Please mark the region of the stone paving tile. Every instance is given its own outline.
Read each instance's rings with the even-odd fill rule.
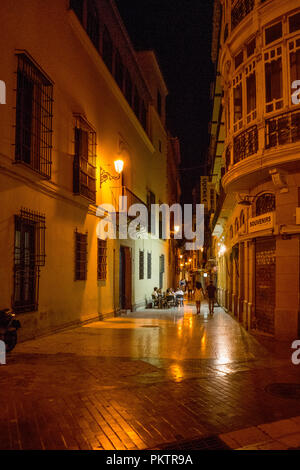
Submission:
[[[8,365],[0,368],[0,401],[4,404],[0,419],[0,449],[137,449],[154,448],[171,442],[192,441],[220,433],[231,448],[283,448],[299,446],[300,422],[300,404],[296,400],[280,398],[266,393],[265,386],[277,382],[299,382],[299,371],[284,356],[282,348],[279,356],[272,355],[227,315],[220,311],[210,323],[202,318],[192,318],[189,310],[186,317],[177,312],[168,317],[164,314],[139,313],[131,318],[114,319],[18,345],[15,352],[9,357]],[[152,323],[159,323],[160,339],[157,343],[157,328],[142,328]],[[182,320],[182,329],[176,328]],[[131,348],[134,354],[126,356]]]

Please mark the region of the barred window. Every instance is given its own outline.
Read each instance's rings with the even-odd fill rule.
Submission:
[[[80,280],[87,280],[87,260],[88,236],[87,232],[86,234],[79,233],[76,229],[75,234],[75,281]]]
[[[75,152],[73,166],[73,188],[74,194],[85,196],[91,202],[96,202],[96,133],[84,119],[79,115],[75,116],[76,121],[75,126]]]
[[[99,49],[99,21],[98,12],[96,6],[92,0],[89,0],[87,6],[87,27],[86,29],[87,33],[97,50]]]
[[[144,278],[144,252],[145,251],[141,250],[139,252],[139,280],[143,280]]]
[[[15,161],[26,164],[46,178],[51,179],[52,122],[53,86],[51,82],[25,54],[21,52],[18,56],[17,83],[16,118],[15,153]]]
[[[45,265],[45,216],[37,212],[30,211],[26,209],[21,209],[20,215],[15,215],[15,236],[14,259],[14,281],[13,308],[16,313],[19,313],[38,310],[38,292],[40,267]]]
[[[275,195],[271,193],[265,193],[258,197],[256,201],[256,216],[258,216],[266,213],[275,211],[276,204],[275,203]]]
[[[152,256],[151,252],[148,252],[147,255],[147,279],[151,279],[152,275]]]
[[[107,278],[107,242],[106,240],[102,240],[98,238],[98,253],[97,274],[97,279],[100,280],[106,280]]]

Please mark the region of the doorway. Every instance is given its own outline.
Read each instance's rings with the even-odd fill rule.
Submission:
[[[257,327],[260,330],[270,334],[274,334],[274,326],[276,282],[276,240],[273,238],[263,238],[259,239],[256,239],[255,250],[255,311]]]
[[[119,277],[120,309],[128,310],[132,310],[132,271],[131,252],[131,248],[122,246],[120,248],[120,268]]]

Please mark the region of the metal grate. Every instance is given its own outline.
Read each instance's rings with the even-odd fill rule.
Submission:
[[[38,295],[40,267],[45,265],[45,216],[39,213],[31,211],[27,209],[21,209],[20,215],[15,217],[15,236],[14,259],[14,282],[13,305],[14,311],[18,313],[37,310],[38,306]]]
[[[253,10],[254,6],[254,0],[238,0],[232,9],[231,14],[231,29],[234,30],[245,17]]]
[[[147,254],[147,279],[151,279],[152,275],[152,254],[153,253],[149,252]]]
[[[284,113],[280,115],[270,119],[266,120],[265,125],[266,147],[267,149],[281,145],[283,145],[300,141],[300,110],[297,111]]]
[[[15,153],[15,162],[26,164],[46,178],[51,179],[52,122],[53,85],[49,80],[28,57],[25,53],[20,53],[18,57],[17,82],[16,118]]]
[[[139,250],[139,280],[143,280],[144,278],[144,252],[143,250]]]
[[[87,280],[87,255],[88,243],[87,234],[78,233],[76,229],[75,234],[75,280]]]
[[[256,216],[258,216],[266,213],[275,211],[276,207],[276,204],[275,195],[271,193],[265,193],[263,194],[257,198],[256,203]]]
[[[234,163],[237,163],[242,160],[253,154],[257,153],[258,149],[258,133],[257,126],[255,125],[244,131],[234,138],[234,143],[233,147],[234,155]]]
[[[73,188],[74,194],[85,196],[90,201],[94,203],[96,202],[96,134],[89,124],[84,120],[82,116],[78,115],[76,117],[75,132],[75,152],[73,164]]]
[[[106,280],[107,276],[107,242],[106,240],[102,240],[98,238],[98,253],[97,274],[97,279],[100,280]]]

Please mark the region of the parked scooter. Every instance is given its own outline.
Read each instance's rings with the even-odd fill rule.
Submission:
[[[6,352],[13,350],[17,342],[17,331],[21,326],[20,321],[15,319],[15,314],[9,309],[0,310],[0,340],[4,341],[6,348]]]

